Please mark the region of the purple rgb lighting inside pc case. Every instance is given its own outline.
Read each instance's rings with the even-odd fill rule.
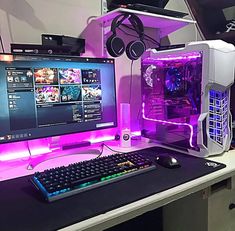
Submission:
[[[220,154],[225,151],[229,150],[232,137],[232,119],[230,111],[230,88],[234,81],[234,66],[232,60],[235,60],[235,47],[231,44],[225,42],[221,40],[190,42],[183,48],[158,51],[152,49],[146,52],[142,60],[142,136],[161,144],[166,147],[171,147],[174,149],[179,149],[193,155],[203,157]]]
[[[142,135],[153,140],[156,140],[169,146],[198,150],[197,139],[197,132],[198,119],[201,113],[201,94],[202,72],[202,62],[203,56],[202,52],[189,52],[181,55],[169,57],[147,58],[143,59],[142,64],[142,107],[143,125]]]

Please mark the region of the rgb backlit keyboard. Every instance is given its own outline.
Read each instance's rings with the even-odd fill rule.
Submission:
[[[116,154],[93,159],[91,160],[76,163],[61,167],[50,169],[40,172],[35,173],[31,180],[36,187],[43,195],[49,202],[53,201],[76,194],[80,192],[94,188],[138,174],[155,169],[156,167],[151,161],[142,155],[140,151],[136,151],[138,152],[134,152],[123,154]]]

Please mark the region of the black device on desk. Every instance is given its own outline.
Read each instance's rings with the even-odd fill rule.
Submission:
[[[167,154],[163,155],[158,155],[155,159],[156,162],[160,165],[167,168],[176,168],[180,167],[180,163],[179,162],[176,158],[171,155]]]

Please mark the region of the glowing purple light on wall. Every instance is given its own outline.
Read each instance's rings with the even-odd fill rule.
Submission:
[[[194,147],[193,143],[192,145],[193,135],[193,126],[187,123],[174,122],[162,120],[149,118],[145,116],[145,103],[143,103],[142,106],[142,111],[143,119],[156,122],[170,124],[181,126],[188,126],[190,130],[190,136],[189,143],[191,147]]]

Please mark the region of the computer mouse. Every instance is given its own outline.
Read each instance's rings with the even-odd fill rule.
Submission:
[[[167,155],[160,155],[156,156],[155,161],[160,165],[167,168],[179,168],[181,166],[178,160],[174,157],[170,155],[166,154]]]

